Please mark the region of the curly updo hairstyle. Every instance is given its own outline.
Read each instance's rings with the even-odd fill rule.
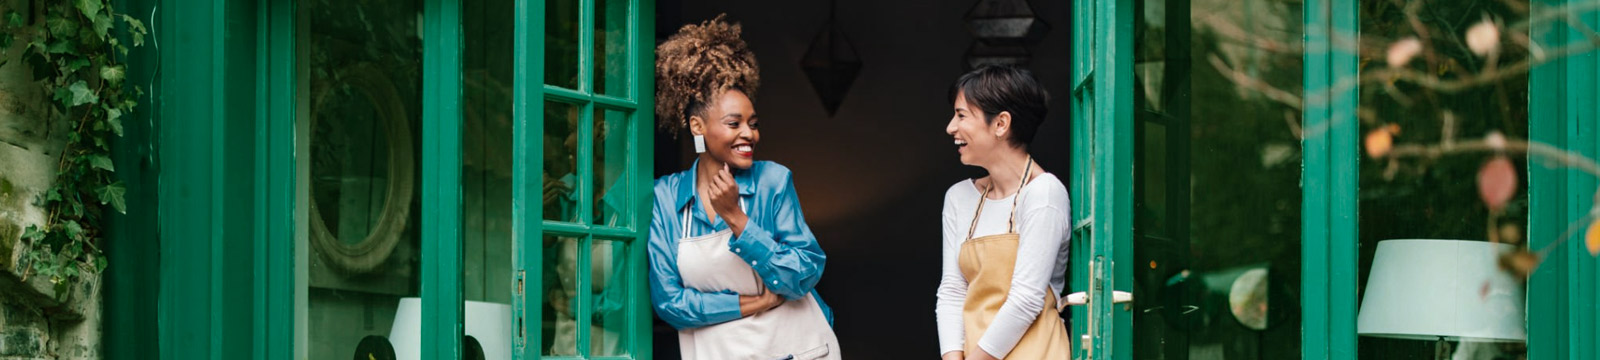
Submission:
[[[754,54],[740,37],[741,25],[725,23],[723,14],[697,25],[686,25],[656,49],[656,101],[655,114],[660,128],[676,135],[685,129],[690,115],[706,116],[707,106],[726,90],[740,90],[753,100],[759,84],[759,68]]]

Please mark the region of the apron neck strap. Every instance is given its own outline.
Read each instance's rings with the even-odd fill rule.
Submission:
[[[682,209],[682,218],[680,225],[682,228],[682,233],[681,238],[690,238],[690,229],[693,224],[691,221],[691,211],[699,201],[692,201]],[[745,201],[743,197],[739,197],[739,202],[740,208],[748,213]]]
[[[1033,160],[1030,155],[1027,159],[1023,173],[1016,192],[1013,196],[1013,204],[1010,216],[1008,222],[1007,233],[1015,233],[1015,218],[1016,208],[1022,189],[1029,181],[1033,164]],[[980,201],[968,232],[967,239],[972,239],[979,219],[989,192],[995,187],[992,183],[980,194]]]

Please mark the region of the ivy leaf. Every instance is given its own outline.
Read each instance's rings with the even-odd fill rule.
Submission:
[[[89,60],[84,58],[77,58],[69,61],[67,63],[64,67],[66,73],[70,73],[75,72],[80,69],[90,66],[91,64]]]
[[[148,32],[144,24],[140,20],[129,15],[124,14],[122,15],[124,22],[128,24],[133,32],[142,34]]]
[[[79,80],[68,87],[71,93],[71,97],[70,106],[76,106],[88,103],[97,103],[99,100],[97,95],[90,89],[84,80]]]
[[[115,171],[113,163],[111,159],[104,155],[92,155],[88,157],[88,161],[92,167],[110,171]]]
[[[100,73],[101,78],[113,84],[118,84],[124,79],[125,71],[123,66],[119,65],[115,66],[110,66],[102,67]]]
[[[22,26],[25,20],[19,12],[15,11],[10,11],[7,15],[7,19],[10,26]]]
[[[126,214],[126,207],[125,196],[126,190],[122,182],[119,181],[100,188],[95,191],[102,204],[109,204],[119,213]]]
[[[54,37],[62,37],[69,36],[76,33],[77,27],[77,23],[70,19],[62,17],[52,16],[47,18],[46,23],[46,30]]]
[[[107,14],[101,14],[93,16],[86,16],[92,19],[92,25],[97,35],[102,38],[106,38],[109,31],[109,29],[114,25],[112,17]],[[96,0],[79,0],[82,1],[98,1]]]
[[[66,220],[63,225],[63,229],[66,233],[66,236],[70,239],[78,239],[83,233],[83,229],[81,225],[77,221],[73,220]]]
[[[97,256],[94,261],[94,266],[96,270],[95,273],[103,273],[107,266],[107,261],[104,256]]]
[[[81,12],[85,18],[95,18],[95,15],[99,13],[104,4],[99,0],[76,0],[76,6]]]
[[[31,242],[36,242],[43,239],[45,233],[36,225],[29,225],[22,235],[22,239],[27,240]]]
[[[114,133],[119,137],[123,136],[123,127],[120,118],[122,115],[122,111],[113,107],[106,107],[107,117],[106,121]]]
[[[53,188],[47,192],[45,197],[47,202],[52,201],[61,201],[62,199],[59,189]]]
[[[123,16],[123,21],[129,25],[130,31],[133,41],[134,46],[142,46],[144,39],[144,35],[148,33],[148,32],[144,24],[139,20],[131,16],[124,14]]]
[[[75,42],[64,39],[58,39],[50,43],[46,48],[46,52],[53,54],[77,53]]]

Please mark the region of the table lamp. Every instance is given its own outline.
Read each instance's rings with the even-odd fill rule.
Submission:
[[[1378,242],[1357,321],[1358,335],[1375,337],[1438,341],[1442,355],[1447,341],[1490,342],[1526,342],[1524,295],[1520,282],[1497,266],[1497,256],[1514,249],[1511,245],[1477,241],[1420,239],[1397,239]]]

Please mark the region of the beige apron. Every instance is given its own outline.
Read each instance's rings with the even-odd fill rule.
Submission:
[[[687,360],[702,359],[720,360],[725,359],[790,359],[803,360],[840,358],[837,338],[815,298],[809,294],[801,299],[787,301],[775,308],[755,315],[704,327],[680,330],[679,337],[682,358]],[[691,206],[684,210],[682,224],[683,234],[678,243],[677,267],[684,286],[706,292],[732,291],[742,295],[759,295],[765,291],[760,278],[749,264],[728,249],[732,231],[725,229],[712,234],[696,237],[689,236]]]
[[[1020,236],[1015,230],[1016,200],[1031,173],[1032,161],[1030,156],[1017,193],[1014,197],[1011,215],[1006,233],[985,236],[974,239],[973,235],[987,197],[988,189],[983,192],[966,241],[962,244],[959,255],[959,266],[969,284],[963,308],[963,320],[966,340],[965,350],[968,355],[979,351],[978,342],[990,325],[1009,294]],[[1056,307],[1057,297],[1048,290],[1045,295],[1045,303],[1039,315],[1006,357],[1010,359],[1069,359],[1071,350],[1068,335]]]

